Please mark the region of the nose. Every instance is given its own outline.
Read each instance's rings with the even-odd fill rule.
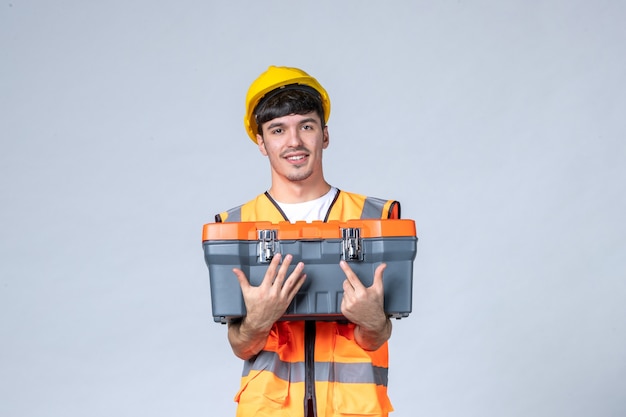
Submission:
[[[302,142],[300,129],[297,127],[293,127],[289,129],[288,130],[288,138],[287,142],[290,147],[296,147],[300,146],[303,142]]]

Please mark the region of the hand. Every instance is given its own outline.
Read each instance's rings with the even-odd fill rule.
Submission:
[[[240,284],[247,312],[246,316],[243,320],[247,329],[257,332],[269,332],[273,324],[284,314],[292,300],[302,285],[306,277],[303,273],[304,264],[300,261],[291,274],[285,279],[287,272],[292,260],[292,255],[286,255],[281,265],[280,261],[282,257],[280,253],[274,256],[259,287],[251,286],[244,272],[237,268],[232,269]]]
[[[342,260],[339,265],[347,277],[343,284],[344,293],[341,305],[342,314],[350,321],[356,324],[355,333],[355,339],[360,346],[367,350],[376,350],[391,336],[391,323],[384,311],[384,297],[383,274],[386,267],[384,263],[376,268],[372,285],[366,288],[357,276],[346,262]]]

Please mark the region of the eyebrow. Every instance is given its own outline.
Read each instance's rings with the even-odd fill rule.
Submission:
[[[284,123],[274,122],[275,123],[270,123],[267,127],[267,129],[271,129],[276,127],[280,127],[284,126]]]
[[[300,125],[313,122],[317,124],[317,120],[313,117],[309,117],[301,120],[297,124]],[[285,123],[279,122],[273,122],[275,123],[270,123],[267,127],[267,129],[273,129],[271,128],[281,127],[285,126]]]
[[[311,123],[312,122],[317,124],[317,120],[315,118],[311,117],[307,118],[306,118],[300,121],[299,124]]]

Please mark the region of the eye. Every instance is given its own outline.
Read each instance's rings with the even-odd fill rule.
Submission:
[[[271,134],[276,134],[274,135],[280,134],[284,131],[283,130],[282,128],[275,128],[270,131]]]

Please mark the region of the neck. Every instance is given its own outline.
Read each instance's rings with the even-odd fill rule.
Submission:
[[[323,196],[330,190],[331,187],[324,179],[315,184],[301,184],[297,182],[278,183],[273,180],[271,188],[268,191],[274,200],[283,203],[300,203],[313,200]]]

